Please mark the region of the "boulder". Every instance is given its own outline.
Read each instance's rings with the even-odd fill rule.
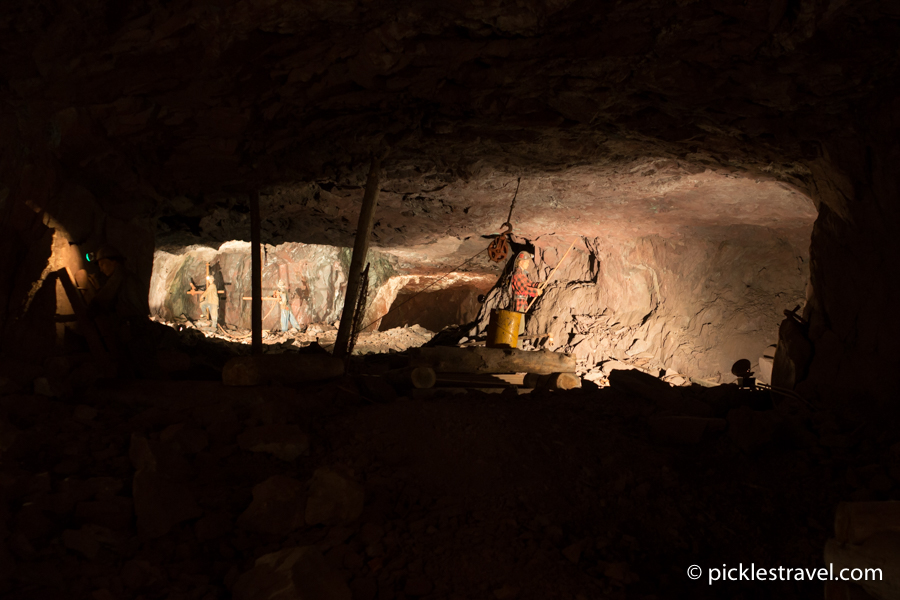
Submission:
[[[108,528],[112,530],[128,530],[134,522],[134,503],[132,499],[119,496],[98,496],[98,500],[94,501],[81,502],[76,505],[75,516],[84,523],[94,523]]]
[[[223,511],[205,515],[196,522],[194,529],[198,540],[203,541],[209,541],[223,536],[231,532],[234,526],[234,519],[232,515]]]
[[[602,371],[604,375],[608,377],[614,370],[635,370],[636,367],[626,363],[616,360],[608,360],[603,362],[600,366]]]
[[[83,528],[78,530],[64,530],[61,536],[62,541],[65,547],[80,553],[89,560],[93,560],[99,551],[100,547],[99,542],[92,536],[88,530]]]
[[[253,499],[250,505],[237,521],[238,526],[250,531],[274,534],[287,533],[305,525],[305,485],[295,479],[281,475],[276,475],[255,486],[252,491]]]
[[[20,434],[20,432],[16,427],[2,419],[0,419],[0,459],[11,448]]]
[[[406,582],[403,590],[405,595],[409,597],[419,597],[429,595],[434,588],[432,581],[427,577],[419,576],[417,577],[410,577]]]
[[[287,548],[277,552],[264,555],[256,560],[254,567],[240,576],[234,586],[232,596],[234,600],[352,600],[351,592],[339,572],[330,565],[316,548],[309,546]]]
[[[206,431],[195,426],[186,425],[185,423],[180,423],[169,426],[161,432],[160,437],[161,442],[175,445],[180,450],[188,454],[195,454],[201,451],[207,447],[209,443],[209,437]]]
[[[661,409],[669,412],[687,416],[706,417],[712,414],[712,408],[706,403],[684,395],[676,388],[656,377],[633,368],[632,370],[613,370],[609,376],[610,386],[614,389],[630,395],[644,398],[651,401]]]
[[[635,369],[626,370],[616,369],[610,372],[609,377],[610,386],[617,390],[628,394],[642,397],[656,402],[663,401],[673,402],[678,400],[679,393],[667,383],[654,376]]]
[[[165,467],[170,461],[159,452],[155,452],[148,440],[142,436],[134,433],[129,454],[136,469],[132,485],[132,489],[138,532],[142,537],[149,538],[161,537],[169,532],[174,525],[180,522],[201,516],[201,512],[185,482],[180,480],[177,472],[166,472]]]
[[[88,423],[94,420],[98,414],[97,409],[84,405],[77,405],[73,411],[73,419],[82,423]]]
[[[290,462],[308,451],[309,445],[309,439],[297,425],[272,424],[253,428],[246,431],[237,437],[238,444],[241,449],[253,452],[266,452],[282,460]]]
[[[362,486],[354,481],[346,474],[336,469],[329,467],[322,467],[316,470],[311,480],[305,514],[305,520],[308,525],[325,524],[343,524],[351,522],[358,518],[362,511],[364,502],[364,492]]]

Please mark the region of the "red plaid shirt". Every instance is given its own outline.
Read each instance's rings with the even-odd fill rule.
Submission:
[[[514,300],[515,310],[518,312],[524,312],[528,306],[527,298],[536,296],[539,286],[530,281],[526,273],[519,270],[513,276],[511,280],[511,287]]]

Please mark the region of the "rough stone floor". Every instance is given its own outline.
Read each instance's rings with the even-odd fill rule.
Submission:
[[[350,378],[304,388],[227,388],[216,382],[115,381],[63,401],[30,394],[0,397],[0,494],[0,597],[27,599],[155,599],[278,598],[379,600],[404,599],[787,598],[822,598],[822,583],[708,584],[687,579],[686,568],[751,563],[764,566],[820,566],[824,541],[831,536],[834,505],[840,500],[889,498],[899,470],[893,457],[826,412],[795,409],[775,426],[715,435],[692,447],[655,444],[645,421],[659,409],[650,401],[608,388],[522,395],[436,392],[380,404],[366,400]]]

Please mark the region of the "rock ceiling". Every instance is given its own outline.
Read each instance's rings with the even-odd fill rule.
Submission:
[[[381,145],[390,146],[374,243],[384,247],[414,246],[494,232],[505,219],[518,176],[523,178],[514,216],[521,234],[628,235],[630,230],[672,233],[680,227],[739,223],[788,228],[809,223],[815,215],[805,193],[819,200],[812,173],[826,160],[820,141],[851,125],[839,118],[862,110],[866,100],[896,78],[898,55],[893,49],[900,9],[880,1],[805,0],[768,2],[518,0],[428,2],[209,0],[70,3],[38,0],[7,4],[0,17],[0,98],[3,102],[4,171],[38,165],[35,187],[64,180],[85,187],[112,215],[128,218],[154,216],[186,230],[183,218],[215,220],[217,209],[240,221],[240,194],[262,189],[264,211],[297,241],[346,244],[353,232],[369,154]]]

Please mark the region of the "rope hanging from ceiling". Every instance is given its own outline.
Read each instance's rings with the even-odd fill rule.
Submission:
[[[513,210],[515,206],[516,200],[521,178],[517,178],[517,186],[510,207],[507,220],[501,226],[507,228],[499,236],[492,241],[488,248],[488,255],[493,262],[501,262],[509,255],[509,241],[513,228],[511,221]]]

